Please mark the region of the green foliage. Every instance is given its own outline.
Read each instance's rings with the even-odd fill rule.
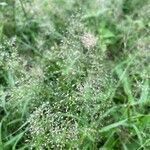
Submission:
[[[27,0],[5,0],[0,3],[0,150],[18,150],[35,149],[39,150],[52,149],[71,149],[96,150],[100,149],[113,150],[146,150],[150,149],[150,117],[149,113],[150,103],[150,62],[149,9],[150,3],[146,0],[111,0],[107,1],[101,0],[42,0],[35,0],[31,1]]]

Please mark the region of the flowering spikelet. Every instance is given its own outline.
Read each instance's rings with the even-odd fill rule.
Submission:
[[[64,114],[63,116],[60,111],[56,112],[53,112],[53,107],[50,107],[50,105],[47,101],[46,103],[44,103],[33,112],[28,121],[29,121],[29,131],[34,144],[33,143],[33,147],[38,145],[40,149],[44,148],[61,149],[65,148],[66,144],[77,140],[78,138],[78,124],[77,124],[75,119]]]
[[[93,34],[89,33],[84,33],[82,37],[81,36],[81,41],[84,47],[88,49],[91,48],[95,47],[97,42],[97,39]]]

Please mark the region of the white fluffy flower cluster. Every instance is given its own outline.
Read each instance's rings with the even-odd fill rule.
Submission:
[[[91,48],[95,47],[97,43],[97,39],[93,34],[89,33],[84,33],[82,37],[81,36],[81,41],[84,47],[88,49]]]

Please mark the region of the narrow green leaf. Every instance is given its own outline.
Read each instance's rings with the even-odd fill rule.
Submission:
[[[148,101],[149,91],[149,84],[148,79],[147,79],[144,84],[142,89],[141,96],[139,102],[142,103],[146,103]]]
[[[140,142],[140,146],[141,144],[142,146],[143,142],[142,138],[141,133],[137,126],[133,124],[133,127],[137,135]]]
[[[114,123],[102,128],[100,131],[100,133],[103,132],[105,132],[118,127],[122,125],[126,125],[126,123],[128,119],[127,119]]]

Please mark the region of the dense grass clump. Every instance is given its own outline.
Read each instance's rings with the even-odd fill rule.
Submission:
[[[3,0],[0,4],[0,150],[25,150],[27,149],[46,150],[52,149],[57,150],[81,150],[96,150],[100,149],[113,150],[150,150],[150,116],[149,112],[150,108],[150,38],[149,34],[150,25],[149,10],[150,2],[147,0],[142,1],[140,0],[81,0],[35,0],[31,1],[25,0]]]

